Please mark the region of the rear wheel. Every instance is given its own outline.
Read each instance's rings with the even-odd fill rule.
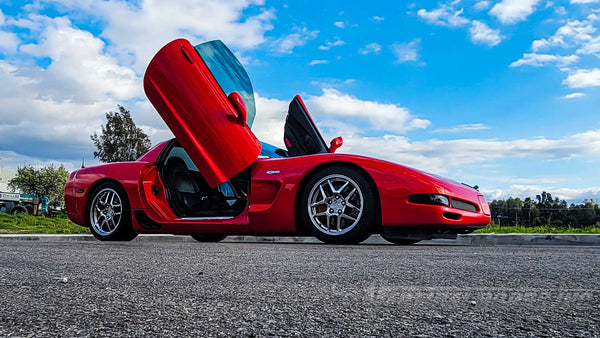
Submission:
[[[104,241],[130,241],[138,235],[133,231],[132,225],[130,205],[126,194],[123,188],[119,185],[113,182],[107,182],[99,186],[94,190],[88,212],[90,229],[93,235],[98,239]]]
[[[377,217],[377,210],[376,195],[368,181],[360,172],[352,168],[341,166],[337,166],[324,169],[311,178],[303,192],[301,210],[302,219],[308,231],[323,242],[335,244],[353,244],[361,242],[370,236]]]
[[[214,234],[194,234],[190,236],[198,242],[219,242],[223,240],[227,237],[226,235]]]

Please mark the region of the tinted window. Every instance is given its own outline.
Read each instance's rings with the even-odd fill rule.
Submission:
[[[219,40],[215,40],[195,46],[195,48],[202,58],[208,68],[219,84],[222,90],[228,95],[234,91],[238,92],[243,99],[247,110],[247,126],[251,127],[255,116],[256,110],[252,85],[248,76],[245,70],[241,64],[231,51]]]

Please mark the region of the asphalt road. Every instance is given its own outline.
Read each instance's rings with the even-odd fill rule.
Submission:
[[[334,246],[313,244],[239,243],[204,244],[189,242],[153,242],[105,243],[84,241],[56,242],[5,240],[0,242],[0,336],[136,336],[149,335],[172,336],[453,336],[600,336],[600,249],[596,247],[541,246],[533,247],[501,246],[495,247],[420,245],[404,247],[384,245]]]

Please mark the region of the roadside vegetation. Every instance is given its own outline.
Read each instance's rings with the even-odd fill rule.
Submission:
[[[518,226],[506,226],[500,227],[493,223],[492,223],[487,227],[476,231],[476,233],[525,233],[562,234],[560,233],[569,234],[600,234],[600,224],[595,225],[595,226],[579,228],[562,227],[546,226],[536,226],[532,227]]]
[[[78,225],[70,221],[65,213],[61,213],[56,217],[52,218],[43,216],[35,216],[24,213],[19,213],[15,215],[7,214],[9,213],[0,212],[0,234],[88,234],[90,233],[87,228]]]
[[[600,234],[600,207],[594,200],[586,200],[581,204],[572,204],[568,205],[566,201],[557,198],[553,199],[549,193],[544,192],[535,199],[528,198],[521,200],[517,198],[510,198],[506,200],[495,200],[490,203],[490,207],[492,215],[492,221],[486,228],[475,231],[477,233],[545,233]],[[70,221],[64,212],[59,213],[57,217],[52,218],[21,213],[13,215],[0,211],[0,234],[90,234],[89,230]]]
[[[600,206],[593,200],[585,200],[580,204],[569,204],[564,200],[553,198],[550,193],[543,192],[534,199],[530,198],[523,200],[516,198],[509,198],[505,200],[495,200],[489,203],[492,215],[492,221],[488,227],[477,231],[479,233],[587,233],[600,234]]]

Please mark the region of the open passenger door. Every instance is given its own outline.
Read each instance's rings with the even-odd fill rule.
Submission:
[[[230,50],[220,41],[213,41],[194,47],[186,39],[178,39],[167,44],[157,53],[148,66],[144,78],[144,89],[147,96],[176,138],[212,188],[236,175],[251,164],[260,154],[261,144],[250,129],[255,113],[253,91],[246,72]]]
[[[330,151],[309,114],[300,96],[296,95],[290,104],[284,128],[284,141],[290,157],[322,153],[329,153]]]

